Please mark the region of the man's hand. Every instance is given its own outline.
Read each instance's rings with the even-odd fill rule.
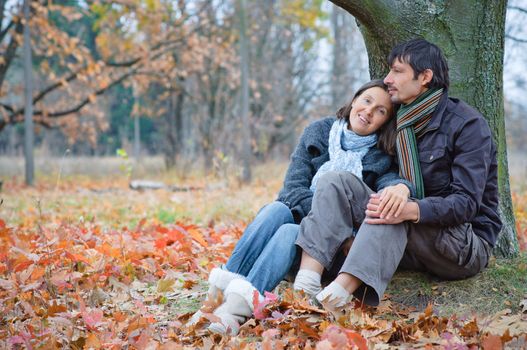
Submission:
[[[407,220],[416,221],[419,217],[419,211],[418,204],[414,202],[407,202],[405,203],[401,212],[397,217],[393,216],[389,217],[381,218],[381,214],[380,207],[381,203],[380,194],[372,194],[369,201],[367,205],[365,222],[369,224],[397,224]]]
[[[409,188],[405,185],[401,183],[394,186],[389,186],[383,189],[381,193],[380,200],[380,204],[378,210],[380,213],[380,218],[384,218],[389,219],[392,217],[398,217],[401,213],[407,201],[410,194]]]

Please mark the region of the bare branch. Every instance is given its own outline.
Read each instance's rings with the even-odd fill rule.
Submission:
[[[49,93],[62,86],[64,81],[66,82],[70,82],[76,79],[81,72],[87,68],[88,67],[84,66],[82,67],[76,71],[71,73],[68,77],[57,82],[52,84],[45,88],[40,92],[33,99],[34,103],[35,103],[41,100]]]
[[[521,7],[515,6],[507,6],[507,9],[510,10],[515,10],[520,12],[525,13],[527,14],[527,9]]]
[[[0,29],[1,29],[3,25],[3,21],[5,16],[4,17],[5,6],[7,2],[6,0],[0,0]]]
[[[527,43],[527,39],[518,38],[514,36],[507,34],[505,36],[506,38],[514,41],[520,43]]]
[[[101,95],[114,86],[122,82],[127,78],[135,74],[138,69],[134,69],[122,75],[107,86],[96,91],[73,107],[69,109],[57,112],[47,113],[41,109],[34,112],[35,122],[36,123],[49,128],[54,126],[49,122],[49,118],[59,118],[78,112],[87,105],[92,102],[94,96]],[[16,114],[12,114],[7,121],[5,120],[0,120],[0,131],[8,124],[15,124],[21,122],[24,109],[20,109]],[[0,104],[5,110],[13,111],[12,107],[4,104]]]
[[[8,25],[7,25],[5,29],[0,32],[0,41],[2,41],[6,35],[13,26],[15,22],[14,21],[10,21]]]
[[[1,90],[7,71],[16,53],[16,49],[18,48],[18,43],[16,39],[15,35],[12,35],[8,46],[3,55],[3,61],[0,65],[0,90]],[[21,20],[19,20],[16,25],[15,30],[15,34],[21,34],[24,27]]]
[[[52,118],[62,117],[79,111],[85,106],[91,102],[91,97],[87,97],[82,101],[75,106],[70,109],[58,112],[49,113],[45,116]],[[95,91],[91,96],[97,96],[102,94],[114,86],[120,83],[130,76],[136,73],[136,68],[124,74],[120,77],[109,84],[105,87]],[[46,114],[41,110],[39,111],[35,111],[34,115],[36,116]]]

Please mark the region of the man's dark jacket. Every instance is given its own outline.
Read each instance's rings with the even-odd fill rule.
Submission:
[[[419,155],[425,190],[425,198],[417,201],[420,211],[420,223],[441,226],[453,226],[465,223],[471,223],[476,234],[494,246],[501,228],[501,222],[498,212],[498,191],[496,149],[488,124],[479,112],[462,101],[448,97],[446,92],[442,97],[424,133],[418,140]]]

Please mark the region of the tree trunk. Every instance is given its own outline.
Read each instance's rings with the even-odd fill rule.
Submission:
[[[503,91],[503,65],[505,17],[507,0],[471,0],[446,2],[418,0],[409,1],[383,0],[330,0],[335,4],[345,9],[358,20],[366,44],[370,65],[370,74],[372,78],[384,77],[388,70],[386,58],[393,46],[398,43],[416,37],[422,37],[440,46],[448,59],[451,79],[450,95],[460,98],[476,108],[485,116],[493,133],[494,139],[498,149],[498,160],[500,203],[500,211],[504,226],[494,252],[501,256],[513,256],[517,254],[518,248],[509,182],[504,120]]]
[[[342,97],[343,91],[345,91],[342,84],[344,79],[345,79],[346,73],[345,69],[349,53],[343,48],[342,27],[341,23],[342,11],[336,6],[332,8],[331,19],[331,24],[333,37],[334,39],[332,63],[331,90],[331,94],[332,106],[339,106],[343,104]]]
[[[165,117],[166,121],[164,151],[165,165],[167,169],[171,169],[175,167],[176,163],[176,159],[183,145],[183,109],[184,95],[183,91],[179,91],[175,90],[170,93],[170,97],[166,100],[168,104],[167,113]]]
[[[140,120],[138,115],[134,115],[134,154],[135,162],[138,164],[140,161],[140,151],[141,153],[140,146]]]
[[[248,84],[249,76],[249,58],[246,28],[245,0],[238,0],[237,3],[239,18],[240,44],[241,81],[241,122],[242,140],[241,144],[242,166],[242,174],[241,178],[242,182],[247,183],[251,182],[251,170],[250,166],[251,150],[251,124],[249,120],[249,88]]]
[[[25,121],[24,151],[25,161],[25,180],[27,185],[32,186],[34,182],[34,155],[33,151],[34,145],[33,105],[32,89],[32,64],[31,47],[29,21],[30,17],[30,0],[25,0],[23,5],[24,17],[24,35],[23,52],[25,91],[25,111],[24,115]]]
[[[176,148],[177,139],[175,129],[175,115],[174,100],[173,96],[169,96],[167,100],[167,112],[165,116],[166,123],[164,132],[165,138],[163,148],[163,152],[165,164],[166,169],[169,170],[175,167],[176,161],[176,154],[177,146]]]

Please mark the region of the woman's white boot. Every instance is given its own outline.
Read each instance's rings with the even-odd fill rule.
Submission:
[[[225,302],[213,312],[217,316],[221,319],[221,322],[214,322],[207,328],[212,332],[222,334],[237,335],[239,331],[240,325],[244,323],[246,319],[252,316],[254,310],[253,301],[255,290],[261,302],[263,298],[257,290],[251,283],[244,279],[235,279],[228,285],[224,292]]]
[[[216,299],[221,290],[223,293],[227,287],[232,280],[236,279],[240,279],[244,280],[246,278],[239,274],[227,271],[223,265],[222,267],[217,267],[212,269],[209,275],[208,281],[209,287],[207,295],[207,299]],[[194,325],[199,321],[203,314],[202,310],[198,310],[189,320],[185,326],[190,326]]]

